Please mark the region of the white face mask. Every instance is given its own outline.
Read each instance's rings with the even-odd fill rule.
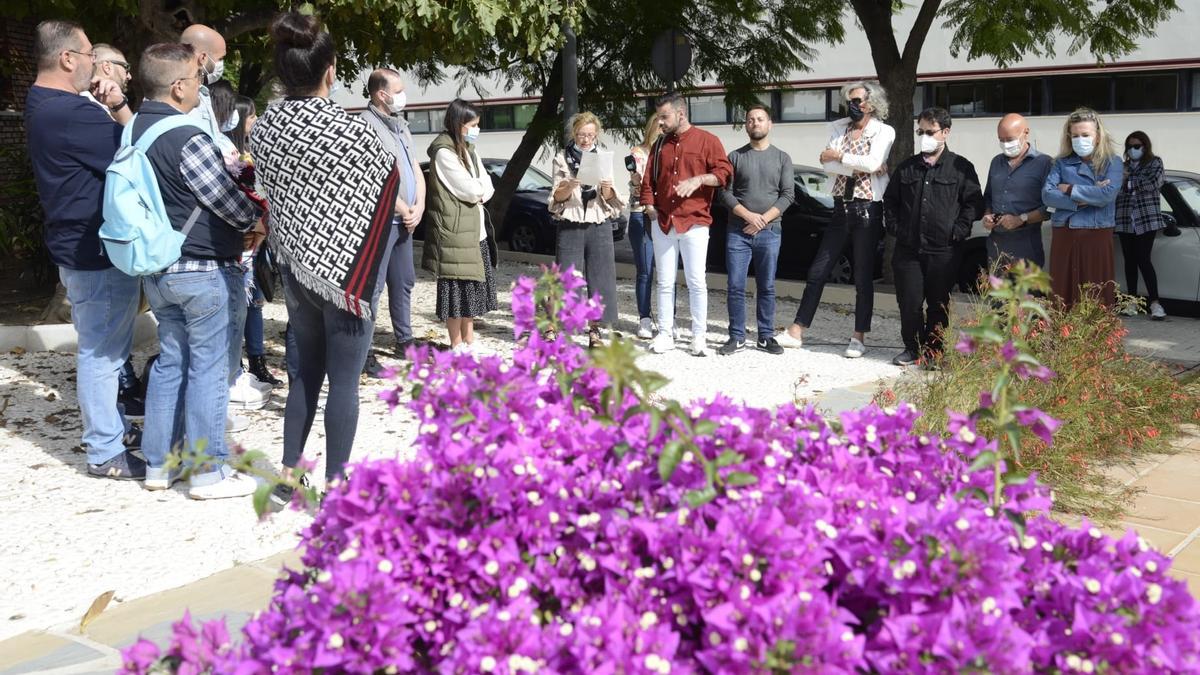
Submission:
[[[341,91],[343,88],[341,81],[334,81],[330,86],[329,93],[331,97],[334,93]]]
[[[465,136],[466,142],[474,144],[477,140],[480,133],[480,128],[477,126],[468,129]]]
[[[1095,142],[1093,138],[1089,137],[1073,137],[1071,141],[1072,148],[1077,155],[1081,157],[1088,157],[1094,152],[1095,146]]]
[[[225,124],[221,126],[220,131],[224,133],[230,132],[237,128],[240,121],[240,115],[239,111],[235,109],[230,117]]]
[[[213,61],[214,67],[212,71],[208,71],[206,67],[206,84],[213,84],[222,78],[224,71],[224,61],[223,59],[219,61]],[[206,57],[211,61],[211,57]]]
[[[939,144],[937,140],[932,136],[922,134],[919,143],[919,151],[923,154],[930,154],[934,153],[938,150]]]
[[[1009,158],[1014,158],[1021,154],[1022,148],[1022,142],[1019,138],[1018,140],[999,142],[1004,155]]]
[[[390,112],[395,115],[399,115],[405,108],[407,101],[406,92],[402,91],[391,96],[391,101],[388,105]]]

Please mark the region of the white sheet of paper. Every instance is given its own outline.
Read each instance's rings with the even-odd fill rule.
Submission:
[[[577,177],[581,184],[596,186],[603,180],[612,180],[613,174],[613,153],[609,151],[599,151],[595,152],[583,152]]]

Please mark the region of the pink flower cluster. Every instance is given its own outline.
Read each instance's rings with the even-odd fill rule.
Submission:
[[[1088,525],[1070,529],[1045,517],[1050,496],[1031,479],[1005,487],[1004,510],[991,510],[991,471],[971,469],[972,461],[995,447],[964,417],[955,418],[943,439],[913,433],[916,410],[869,408],[843,415],[836,429],[811,410],[786,405],[774,411],[748,407],[718,395],[683,406],[684,419],[660,419],[630,392],[604,405],[613,378],[563,335],[543,341],[534,308],[540,286],[522,279],[513,294],[519,333],[529,333],[513,360],[417,350],[413,368],[383,396],[395,406],[405,399],[420,421],[416,460],[363,462],[328,498],[304,537],[303,566],[278,582],[272,605],[248,624],[235,644],[217,627],[192,628],[186,618],[164,652],[145,640],[126,651],[126,672],[144,673],[158,664],[179,672],[264,673],[336,672],[575,673],[805,672],[1193,672],[1200,668],[1200,611],[1182,583],[1167,577],[1169,561],[1132,533],[1116,541]],[[564,326],[579,331],[595,313],[595,302],[580,300],[574,278],[566,274],[567,292],[552,308]],[[719,485],[715,498],[697,505],[686,496],[708,486]],[[678,461],[664,466],[665,448],[680,449]]]

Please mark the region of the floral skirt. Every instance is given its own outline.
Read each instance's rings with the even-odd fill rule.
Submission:
[[[486,240],[479,243],[485,274],[485,280],[481,282],[468,280],[439,278],[437,282],[436,313],[439,320],[444,321],[451,318],[474,318],[498,309],[495,277]]]

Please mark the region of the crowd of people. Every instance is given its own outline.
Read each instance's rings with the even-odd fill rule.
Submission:
[[[89,474],[162,490],[187,475],[190,496],[201,500],[249,495],[256,483],[229,468],[226,434],[247,422],[230,411],[261,407],[280,383],[266,364],[262,305],[273,296],[276,269],[288,314],[282,475],[299,467],[325,385],[326,481],[343,476],[358,426],[360,375],[369,364],[378,305],[385,286],[398,356],[413,344],[411,296],[416,277],[412,236],[419,222],[428,223],[420,267],[436,276],[436,316],[445,323],[450,350],[479,353],[473,321],[496,309],[497,244],[486,206],[494,187],[476,150],[481,111],[462,99],[449,104],[441,132],[429,146],[427,178],[403,114],[407,97],[401,73],[381,67],[368,78],[369,106],[361,115],[350,114],[329,99],[337,86],[335,41],[314,16],[287,11],[272,23],[273,69],[286,94],[261,113],[222,78],[226,45],[219,33],[203,25],[189,26],[178,42],[150,45],[137,62],[142,101],[134,106],[125,93],[134,74],[126,57],[109,45],[93,45],[77,23],[46,20],[36,28],[37,77],[24,106],[29,147],[45,218],[45,240],[67,292],[78,337],[78,395]],[[918,153],[892,158],[896,130],[889,126],[887,95],[877,83],[856,81],[840,88],[847,116],[834,122],[818,160],[832,178],[833,218],[819,245],[792,325],[776,331],[774,286],[784,215],[795,199],[792,157],[772,142],[772,110],[759,104],[745,110],[747,144],[727,153],[716,136],[689,123],[686,98],[672,92],[660,98],[641,141],[624,160],[630,180],[580,181],[586,154],[598,152],[603,121],[586,111],[569,121],[569,139],[554,159],[548,208],[557,225],[556,261],[576,268],[606,308],[589,333],[590,346],[598,346],[617,324],[616,265],[610,219],[628,208],[636,274],[637,334],[655,354],[675,349],[682,337],[674,318],[677,268],[682,260],[691,318],[689,353],[706,357],[708,350],[706,264],[714,202],[727,209],[728,337],[716,352],[725,357],[747,349],[746,288],[751,265],[755,275],[756,348],[771,355],[802,347],[837,259],[849,248],[856,292],[854,326],[843,355],[857,359],[869,350],[877,251],[885,234],[895,238],[893,266],[904,350],[892,360],[901,367],[936,358],[942,348],[957,249],[979,220],[988,231],[989,259],[1000,266],[1022,258],[1044,266],[1041,224],[1054,225],[1049,268],[1055,293],[1069,306],[1095,285],[1110,305],[1115,292],[1112,233],[1119,232],[1130,290],[1143,277],[1153,317],[1163,317],[1150,258],[1155,233],[1164,226],[1157,204],[1164,168],[1145,133],[1134,132],[1119,151],[1095,111],[1080,109],[1066,119],[1057,158],[1034,148],[1026,119],[1010,113],[997,126],[999,147],[982,185],[971,162],[949,149],[952,117],[944,108],[928,108],[917,116]],[[178,260],[149,274],[129,275],[113,266],[100,233],[109,206],[105,172],[134,150],[145,156],[171,228],[181,235]],[[147,368],[144,402],[137,398],[130,358],[134,322],[143,298],[158,321],[159,352]],[[167,457],[190,449],[192,466],[184,474]],[[290,502],[291,488],[281,483],[271,496],[278,505]],[[144,434],[129,423],[144,413]]]

